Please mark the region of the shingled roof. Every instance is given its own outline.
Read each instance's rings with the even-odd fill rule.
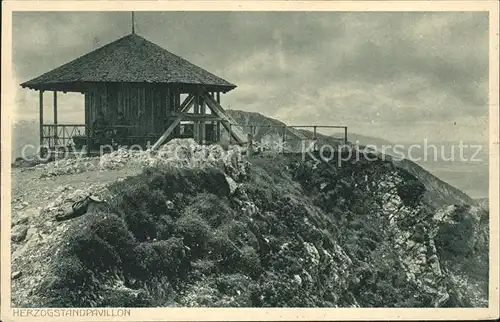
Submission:
[[[209,90],[226,92],[235,89],[235,85],[193,64],[134,33],[132,33],[61,66],[38,77],[21,84],[21,86],[33,89],[52,90],[81,91],[82,85],[90,83],[150,83],[196,85],[205,85]]]

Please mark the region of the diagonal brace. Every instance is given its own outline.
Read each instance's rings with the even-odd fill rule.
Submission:
[[[184,101],[181,105],[180,108],[180,114],[166,130],[162,135],[155,143],[152,147],[153,151],[158,149],[158,148],[169,136],[182,120],[183,118],[183,113],[189,109],[193,103],[194,101],[194,95],[190,94]]]

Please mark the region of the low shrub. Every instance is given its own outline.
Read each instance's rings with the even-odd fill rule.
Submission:
[[[141,281],[144,281],[151,277],[159,274],[159,269],[160,257],[150,242],[141,242],[134,247],[133,251],[133,255],[134,261],[130,265],[130,269],[128,272],[130,276]]]
[[[216,262],[214,260],[206,259],[195,260],[192,264],[191,262],[193,272],[196,276],[197,277],[201,278],[212,274],[217,274],[218,270],[218,266]]]
[[[121,258],[114,248],[105,240],[100,237],[93,231],[89,229],[84,229],[84,230],[71,236],[68,241],[68,252],[75,255],[85,266],[87,268],[96,273],[101,274],[117,268],[121,266]]]
[[[210,226],[215,228],[226,222],[233,220],[235,216],[235,213],[232,208],[231,208],[227,199],[222,199],[216,195],[212,193],[200,193],[195,196],[191,199],[189,204],[184,211],[187,213],[198,215],[204,219]]]
[[[89,307],[95,299],[95,297],[99,292],[99,286],[93,277],[93,272],[76,255],[67,253],[62,260],[58,261],[52,276],[46,278],[40,285],[40,293],[45,295],[47,299],[46,307]]]
[[[173,235],[175,231],[175,222],[173,218],[169,215],[163,215],[157,220],[156,225],[156,238],[159,240],[165,240],[173,236]]]
[[[204,255],[206,250],[206,246],[210,235],[212,230],[205,220],[196,214],[185,214],[175,222],[175,235],[182,237],[183,243],[191,249],[190,253],[194,258],[198,258]]]
[[[219,231],[225,234],[240,248],[245,245],[249,245],[253,247],[258,247],[258,242],[256,237],[249,228],[247,224],[241,221],[237,220],[233,220],[225,223],[218,228],[218,232]]]
[[[88,225],[90,230],[97,236],[109,244],[123,260],[131,259],[129,255],[132,248],[135,243],[134,235],[129,231],[125,222],[122,218],[114,214],[104,213],[94,213],[89,218]]]
[[[149,213],[146,209],[131,209],[125,213],[123,217],[127,224],[128,229],[132,232],[135,238],[139,241],[144,241],[151,240],[156,238],[156,233],[157,229],[155,220],[153,214]]]
[[[462,211],[457,210],[457,216],[461,216],[457,221],[441,224],[435,242],[438,249],[442,257],[450,259],[450,257],[466,258],[472,255],[474,250],[474,221],[470,215],[466,214],[462,216],[458,214]]]
[[[185,246],[180,238],[172,237],[167,240],[157,241],[152,243],[153,248],[157,254],[158,258],[157,266],[159,275],[167,277],[170,283],[174,285],[179,281],[187,277],[191,269],[191,263],[186,250]]]
[[[237,265],[239,270],[243,273],[255,279],[259,277],[263,270],[260,262],[260,258],[258,253],[253,247],[249,246],[244,246],[241,250]]]
[[[210,238],[208,242],[207,253],[207,258],[216,262],[223,272],[231,271],[236,268],[236,264],[241,255],[239,250],[237,246],[234,242],[226,233],[220,231],[216,231]]]

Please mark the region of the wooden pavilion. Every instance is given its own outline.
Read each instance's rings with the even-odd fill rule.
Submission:
[[[29,81],[22,83],[22,87],[39,91],[40,146],[52,148],[73,144],[89,151],[98,149],[103,144],[117,143],[126,145],[137,144],[143,146],[148,142],[154,142],[153,149],[157,148],[168,139],[179,137],[192,137],[200,144],[218,142],[224,129],[239,144],[245,143],[247,137],[233,125],[220,104],[220,96],[234,89],[236,86],[145,39],[132,31],[132,33]],[[84,94],[85,124],[58,124],[57,92],[75,92]],[[53,124],[45,124],[43,112],[43,94],[48,91],[53,92]],[[96,131],[96,122],[99,118],[104,118],[106,122],[106,131]]]

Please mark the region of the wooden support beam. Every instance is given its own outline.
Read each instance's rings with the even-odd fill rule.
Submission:
[[[87,156],[90,156],[91,152],[91,144],[92,126],[90,110],[90,95],[88,91],[86,94],[85,92],[85,122],[86,142],[86,152]]]
[[[182,95],[180,90],[179,88],[176,92],[177,103],[177,107],[180,111],[180,105],[181,107],[183,100],[182,102],[181,95]]]
[[[200,143],[200,124],[198,120],[195,120],[193,126],[193,137],[195,141],[195,142]],[[196,115],[200,113],[200,95],[198,94],[197,93],[195,97],[194,108],[194,114]]]
[[[167,129],[164,133],[155,143],[151,149],[153,151],[158,149],[158,148],[168,137],[180,123],[182,119],[182,116],[178,116],[173,122]]]
[[[187,113],[172,113],[171,116],[176,117],[182,115],[183,117],[182,121],[202,121],[200,120],[209,121],[222,121],[222,118],[218,117],[214,115],[207,115]]]
[[[216,142],[220,142],[221,136],[221,121],[217,121],[216,124],[215,129],[216,133],[216,137],[215,138]]]
[[[153,151],[158,149],[159,147],[169,136],[180,123],[184,115],[182,114],[190,108],[194,100],[194,95],[190,94],[184,101],[181,105],[180,108],[180,114],[166,130],[163,134],[155,143],[151,149]]]
[[[198,143],[202,144],[205,142],[206,136],[206,123],[204,119],[203,119],[199,121],[199,128],[200,142]],[[206,115],[206,104],[201,96],[199,97],[200,103],[200,113],[202,117],[205,117]]]
[[[216,97],[216,102],[220,104],[220,92],[217,92]]]
[[[195,95],[190,94],[180,105],[178,111],[182,113],[183,113],[190,108],[189,107],[193,104],[194,96]]]
[[[203,97],[209,108],[211,109],[212,113],[220,117],[223,121],[221,122],[224,127],[230,134],[238,143],[238,144],[243,145],[247,140],[246,135],[237,130],[233,125],[232,127],[230,121],[226,115],[224,109],[215,101],[207,94],[203,94]]]
[[[40,90],[39,93],[39,122],[40,140],[40,146],[44,145],[43,144],[43,110],[44,106],[43,97],[43,90]]]

